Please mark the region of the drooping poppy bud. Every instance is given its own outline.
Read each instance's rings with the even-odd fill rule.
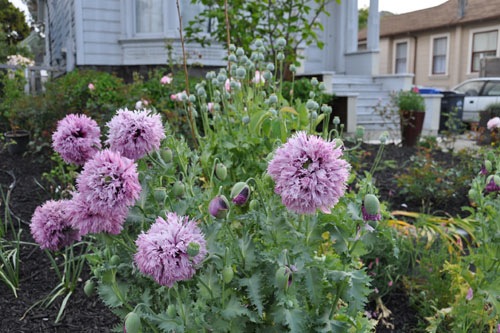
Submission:
[[[227,170],[226,166],[222,163],[217,163],[215,169],[215,175],[216,175],[218,179],[222,181],[226,179],[227,175]]]
[[[486,184],[485,191],[488,192],[496,192],[500,191],[500,176],[496,175],[489,175],[486,180]]]
[[[214,216],[214,217],[222,219],[226,217],[228,212],[229,207],[229,203],[227,199],[224,195],[217,195],[217,196],[213,198],[209,204],[208,210],[209,210],[210,215]]]
[[[124,332],[127,333],[136,333],[140,332],[141,328],[141,323],[140,318],[135,312],[131,312],[126,315],[125,320]]]
[[[95,282],[92,280],[87,280],[85,283],[84,288],[84,292],[86,296],[90,297],[94,294],[95,290]]]
[[[246,182],[237,182],[232,188],[231,193],[230,195],[234,204],[242,206],[243,205],[247,202],[250,196],[250,189]]]

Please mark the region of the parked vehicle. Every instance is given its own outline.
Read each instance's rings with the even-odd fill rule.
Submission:
[[[476,78],[467,80],[453,88],[454,91],[465,94],[462,120],[466,122],[479,122],[480,118],[480,112],[486,110],[488,106],[494,103],[500,103],[500,77],[485,77],[481,78]]]

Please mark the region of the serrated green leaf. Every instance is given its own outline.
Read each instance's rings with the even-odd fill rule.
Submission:
[[[248,309],[241,305],[241,304],[235,296],[233,296],[230,300],[226,305],[226,306],[221,313],[223,318],[227,320],[232,320],[237,317],[242,316],[250,314],[249,313]]]
[[[247,288],[248,296],[257,310],[260,316],[262,316],[264,307],[262,301],[262,297],[260,293],[261,289],[261,279],[260,275],[255,274],[248,278],[244,278],[240,280],[240,286]]]
[[[310,297],[312,302],[314,306],[319,306],[322,298],[321,277],[322,277],[315,267],[312,267],[306,271],[305,277],[306,287],[309,293],[309,297]]]
[[[112,308],[121,306],[123,303],[117,295],[114,290],[112,286],[107,284],[100,284],[97,289],[100,297],[106,305]],[[117,288],[121,295],[126,295],[128,289],[128,285],[123,283],[117,283]]]
[[[304,323],[306,322],[306,319],[302,311],[301,311],[297,309],[284,309],[285,324],[287,325],[291,333],[301,333],[305,331],[305,327]]]

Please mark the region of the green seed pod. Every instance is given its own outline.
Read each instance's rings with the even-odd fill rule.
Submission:
[[[231,282],[234,276],[234,274],[233,270],[231,266],[225,266],[223,269],[222,273],[223,281],[227,284]]]
[[[167,316],[170,318],[174,318],[177,314],[176,308],[174,304],[169,304],[167,308]]]
[[[115,254],[116,255],[113,255],[110,259],[109,263],[112,265],[118,265],[120,262],[120,256],[119,256]]]
[[[226,179],[227,175],[227,170],[226,166],[222,163],[217,163],[215,169],[215,174],[218,179],[222,181]]]
[[[167,196],[165,187],[158,187],[154,189],[154,193],[153,193],[155,200],[159,203],[164,203]]]
[[[84,285],[84,292],[87,297],[91,297],[94,294],[95,290],[95,282],[92,280],[87,280]]]
[[[199,254],[200,250],[200,246],[199,244],[194,242],[191,242],[188,244],[187,253],[189,256],[190,257],[194,257]]]
[[[378,214],[380,209],[380,203],[378,199],[375,195],[371,194],[366,194],[364,200],[364,206],[365,208],[367,213],[373,215]]]
[[[179,180],[175,182],[173,186],[172,192],[174,196],[179,197],[183,196],[185,192],[185,186],[183,182]]]
[[[141,328],[141,321],[139,316],[134,312],[131,312],[126,315],[125,320],[125,332],[128,333],[136,333],[140,332]]]

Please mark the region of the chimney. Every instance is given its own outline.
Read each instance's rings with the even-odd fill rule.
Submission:
[[[463,18],[466,14],[467,0],[457,0],[458,2],[458,17],[459,19]]]

